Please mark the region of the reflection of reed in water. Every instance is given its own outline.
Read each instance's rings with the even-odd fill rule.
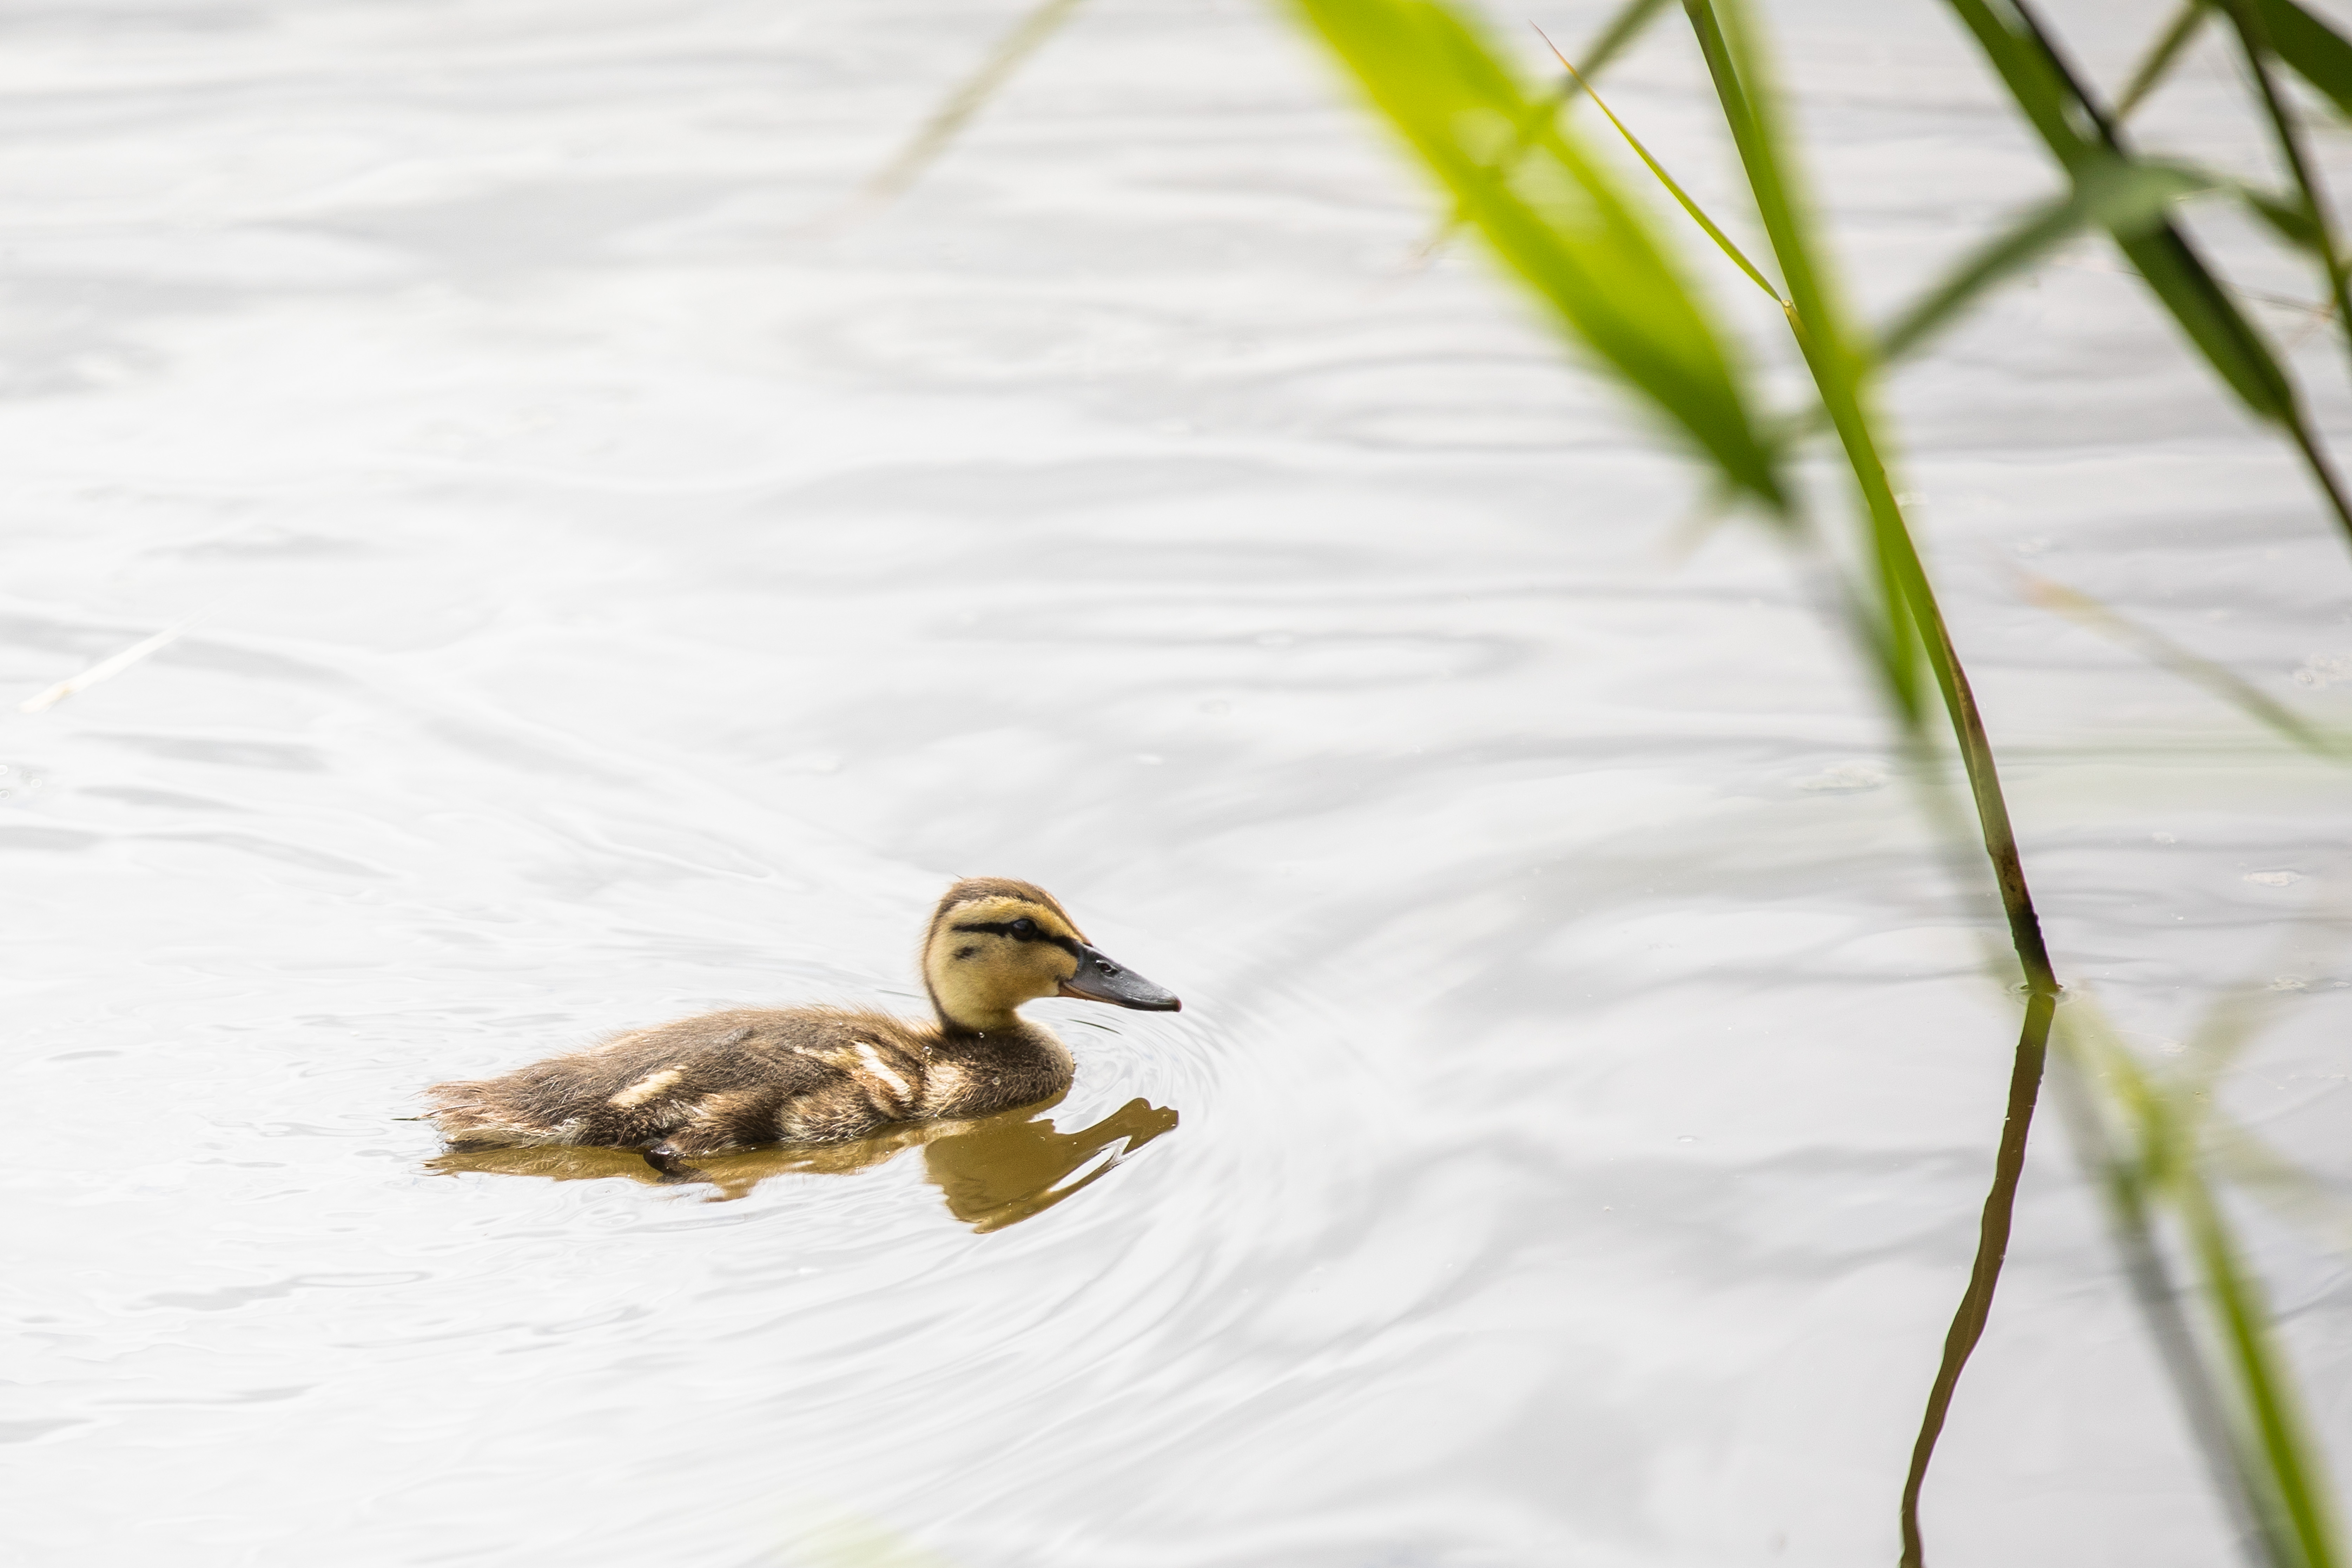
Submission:
[[[426,1162],[427,1169],[444,1173],[479,1172],[541,1177],[558,1181],[618,1178],[656,1184],[703,1182],[718,1189],[713,1202],[740,1198],[773,1175],[844,1174],[882,1164],[909,1148],[922,1147],[928,1179],[940,1189],[952,1215],[982,1233],[1000,1229],[1042,1212],[1097,1179],[1132,1152],[1178,1125],[1178,1113],[1137,1098],[1081,1131],[1063,1132],[1046,1116],[1063,1097],[971,1121],[897,1126],[856,1142],[822,1145],[782,1146],[708,1156],[665,1175],[634,1150],[564,1145],[450,1152]]]

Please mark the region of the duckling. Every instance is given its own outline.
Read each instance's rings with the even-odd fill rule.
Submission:
[[[1025,1002],[1056,994],[1149,1011],[1179,1011],[1179,997],[1108,960],[1091,945],[1055,899],[1029,882],[983,877],[957,881],[938,902],[925,933],[919,962],[936,1024],[835,1006],[721,1011],[630,1033],[491,1079],[431,1086],[429,1115],[455,1150],[558,1144],[635,1149],[666,1173],[677,1160],[773,1143],[833,1143],[863,1138],[889,1124],[979,1117],[1057,1096],[1073,1083],[1074,1061],[1053,1033],[1017,1016]]]

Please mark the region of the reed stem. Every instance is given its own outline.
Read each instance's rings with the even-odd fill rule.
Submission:
[[[1979,1243],[1968,1287],[1948,1331],[1940,1363],[1914,1446],[1900,1507],[1903,1568],[1923,1568],[1924,1544],[1918,1521],[1918,1505],[1926,1474],[1963,1369],[1985,1330],[2012,1227],[2013,1213],[2032,1117],[2038,1102],[2056,998],[2048,992],[2029,994],[2026,1016],[2014,1058],[1993,1182],[1980,1214]]]
[[[1783,170],[1771,135],[1769,94],[1750,89],[1754,68],[1738,58],[1716,13],[1714,0],[1684,0],[1789,289],[1788,320],[1845,453],[1869,516],[1872,544],[1890,589],[1886,612],[1891,631],[1902,608],[1915,628],[1952,728],[2028,993],[2027,1017],[2013,1058],[2007,1110],[1968,1287],[1955,1313],[1915,1446],[1900,1506],[1904,1568],[1924,1568],[1917,1507],[1927,1468],[1960,1377],[1989,1318],[2013,1222],[2016,1194],[2046,1058],[2050,1022],[2059,987],[2031,892],[1980,710],[1888,477],[1865,401],[1870,363],[1850,345],[1803,228],[1789,171]],[[1916,726],[1916,710],[1900,717]]]

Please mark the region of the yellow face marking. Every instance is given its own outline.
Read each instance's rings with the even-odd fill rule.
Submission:
[[[952,905],[940,914],[924,955],[925,977],[944,1016],[957,1026],[982,1031],[1012,1026],[1014,1009],[1028,1001],[1055,994],[1077,969],[1078,961],[1061,942],[1084,942],[1083,935],[1052,906],[1011,894],[992,893]]]

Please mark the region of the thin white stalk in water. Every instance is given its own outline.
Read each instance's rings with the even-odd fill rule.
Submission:
[[[120,673],[144,659],[176,639],[191,622],[184,620],[115,654],[75,676],[62,680],[18,704],[20,712],[38,713]]]

